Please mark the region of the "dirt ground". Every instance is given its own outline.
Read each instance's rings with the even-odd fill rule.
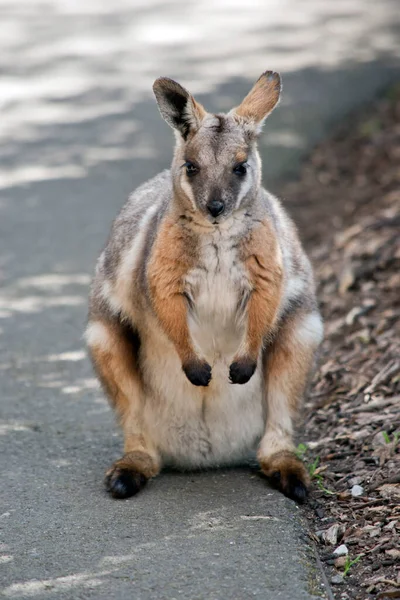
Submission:
[[[287,203],[291,203],[303,238],[315,268],[319,301],[325,322],[325,337],[317,370],[306,407],[306,419],[298,452],[308,464],[313,482],[313,490],[306,511],[335,599],[400,598],[400,214],[400,83],[372,105],[346,121],[332,137],[317,147],[303,169],[300,180],[286,186],[282,194]]]

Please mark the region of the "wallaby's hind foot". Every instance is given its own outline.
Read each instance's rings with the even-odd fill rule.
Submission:
[[[137,494],[146,484],[149,479],[157,474],[159,469],[155,464],[151,456],[139,451],[129,452],[120,459],[116,461],[106,474],[105,481],[106,490],[116,499],[124,499]]]
[[[147,483],[147,478],[142,474],[134,470],[128,469],[124,469],[114,466],[107,472],[105,480],[106,490],[116,499],[125,499],[137,494]]]
[[[309,480],[309,475],[302,461],[291,451],[281,451],[267,458],[260,458],[260,463],[262,471],[269,479],[274,486],[290,498],[300,503],[304,502],[308,494]]]

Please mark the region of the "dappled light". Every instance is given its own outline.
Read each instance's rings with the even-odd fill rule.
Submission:
[[[162,158],[154,138],[141,118],[142,106],[152,103],[152,119],[158,119],[150,87],[159,74],[175,77],[206,98],[215,97],[220,104],[213,109],[227,110],[237,103],[247,81],[270,67],[285,73],[285,94],[280,118],[280,133],[263,140],[265,147],[307,145],[301,134],[292,134],[293,124],[282,134],[282,127],[299,101],[311,106],[318,102],[318,87],[299,97],[295,77],[291,81],[289,73],[317,69],[328,73],[340,69],[365,65],[384,57],[398,57],[400,52],[394,26],[398,19],[397,2],[367,3],[363,0],[343,0],[332,3],[315,0],[306,3],[272,0],[266,5],[258,0],[242,3],[232,0],[185,3],[151,0],[147,2],[120,0],[101,6],[96,2],[71,3],[58,1],[36,2],[13,2],[2,0],[0,4],[3,34],[0,40],[2,76],[0,83],[0,106],[3,118],[0,136],[2,163],[0,170],[0,187],[52,179],[86,177],[92,168],[112,162],[150,156]],[[245,80],[239,87],[235,80],[243,76]],[[12,59],[18,53],[18,64]]]
[[[77,306],[85,304],[87,295],[87,287],[90,280],[90,276],[81,274],[75,275],[45,274],[40,276],[20,278],[14,281],[10,285],[0,288],[0,319],[9,317],[15,313],[36,313],[54,307]],[[83,286],[83,291],[82,295],[73,295],[61,293],[67,286]]]

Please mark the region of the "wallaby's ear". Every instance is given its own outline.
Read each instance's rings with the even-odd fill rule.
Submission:
[[[233,114],[255,124],[258,130],[261,126],[266,118],[274,108],[278,102],[281,90],[281,79],[279,73],[271,71],[266,71],[259,78],[249,93],[238,107],[232,110]]]
[[[182,137],[186,140],[189,134],[195,132],[199,127],[201,122],[205,116],[206,112],[202,105],[195,101],[188,91],[176,82],[168,78],[162,77],[154,82],[153,89],[158,105],[161,114],[164,119],[172,128],[176,129],[181,133]]]

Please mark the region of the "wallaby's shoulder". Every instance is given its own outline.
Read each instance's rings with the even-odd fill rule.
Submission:
[[[260,190],[260,196],[261,200],[260,204],[264,217],[269,221],[272,228],[277,236],[281,235],[284,230],[297,232],[296,226],[290,216],[286,209],[283,205],[281,200],[276,196],[263,187]]]
[[[139,235],[148,230],[153,231],[157,229],[158,223],[166,211],[171,200],[172,190],[171,174],[169,170],[165,170],[142,184],[132,192],[113,223],[110,235],[103,253],[103,259],[100,263],[104,265],[105,271],[112,272],[115,264],[119,259],[121,254],[127,252]]]
[[[289,252],[295,254],[299,259],[303,257],[307,260],[304,250],[301,244],[297,226],[287,210],[281,200],[262,187],[261,194],[263,208],[270,225],[274,232],[280,245],[285,252]]]
[[[158,230],[170,203],[172,194],[172,187],[171,174],[169,170],[165,170],[154,177],[146,181],[132,192],[129,198],[120,211],[113,223],[108,240],[97,262],[95,274],[92,284],[90,298],[90,312],[106,314],[110,311],[118,314],[130,293],[129,289],[132,285],[134,275],[136,271],[136,286],[138,282],[137,277],[149,253],[157,235]]]
[[[132,225],[133,224],[141,221],[144,217],[147,211],[153,207],[160,209],[163,207],[167,207],[171,200],[172,196],[172,184],[171,171],[166,169],[143,183],[130,194],[129,198],[114,221],[113,230],[123,227],[125,223]]]

